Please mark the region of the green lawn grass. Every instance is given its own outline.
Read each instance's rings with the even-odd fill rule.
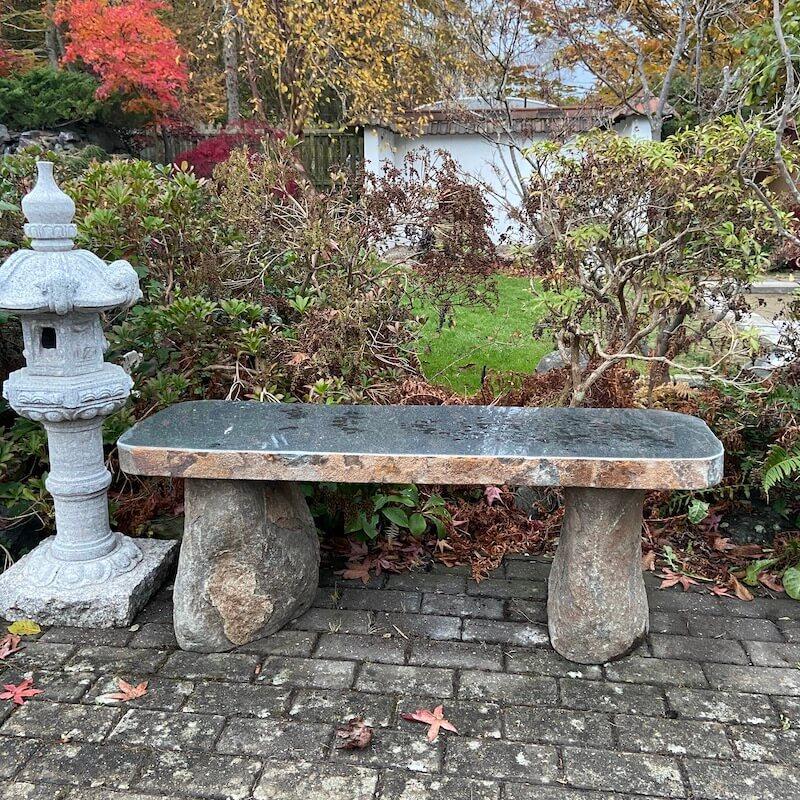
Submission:
[[[425,376],[430,382],[464,394],[475,393],[480,387],[483,368],[500,372],[531,373],[542,357],[553,349],[550,341],[532,338],[532,330],[539,318],[533,307],[529,279],[497,275],[498,299],[497,306],[488,307],[481,306],[457,309],[451,326],[437,334],[437,317],[433,311],[428,312],[418,347],[418,353]]]

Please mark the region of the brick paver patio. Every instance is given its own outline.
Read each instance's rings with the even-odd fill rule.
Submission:
[[[549,648],[545,624],[546,563],[514,557],[493,577],[476,585],[459,569],[383,577],[366,587],[325,575],[314,608],[284,632],[230,654],[200,655],[177,651],[172,634],[170,593],[166,589],[145,610],[131,630],[51,629],[7,661],[0,683],[18,682],[30,671],[43,694],[18,709],[0,700],[0,797],[4,800],[155,800],[159,798],[203,798],[331,800],[602,800],[650,797],[796,800],[800,793],[800,604],[784,599],[744,602],[651,587],[651,637],[635,655],[601,667],[584,667],[564,661]],[[462,735],[445,734],[429,745],[423,725],[402,721],[399,713],[440,704]],[[356,713],[376,728],[372,745],[364,751],[336,750],[334,728]],[[97,704],[96,697],[116,689],[115,677],[150,683],[146,697],[118,706]]]

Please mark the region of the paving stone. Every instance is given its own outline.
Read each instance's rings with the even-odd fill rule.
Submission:
[[[122,742],[128,745],[153,747],[157,749],[176,750],[212,750],[226,719],[219,715],[155,711],[140,709],[132,709],[127,711],[109,737],[109,742]]]
[[[480,641],[522,646],[549,645],[549,635],[545,626],[522,623],[477,619],[465,619],[463,628],[462,639],[466,641]]]
[[[341,593],[338,603],[339,607],[345,609],[358,610],[396,612],[406,612],[415,613],[420,611],[422,596],[419,592],[395,591],[388,589],[377,592],[368,590],[344,589]]]
[[[288,704],[291,689],[262,685],[255,685],[236,683],[206,682],[198,684],[196,689],[188,698],[182,710],[186,712],[220,714],[227,716],[251,716],[261,718],[279,718]]]
[[[688,636],[688,626],[686,616],[676,612],[662,611],[650,611],[649,628],[650,634],[667,634],[683,636]]]
[[[136,648],[147,648],[164,650],[171,649],[177,649],[177,642],[175,637],[173,624],[145,623],[140,628],[133,636],[130,642],[130,646]]]
[[[408,721],[401,718],[401,713],[411,713],[418,709],[433,709],[439,705],[444,705],[444,715],[460,732],[473,738],[501,738],[502,730],[501,706],[495,703],[478,701],[443,700],[438,697],[428,697],[417,695],[399,696],[396,705],[396,715],[400,729],[412,731],[424,731],[417,722]]]
[[[531,624],[547,624],[547,613],[546,602],[542,601],[532,601],[516,599],[506,600],[505,618],[510,621],[519,622],[525,622]]]
[[[558,758],[556,748],[533,744],[504,740],[459,738],[448,739],[444,769],[446,773],[471,777],[495,779],[524,779],[533,783],[548,783],[554,781],[558,774]]]
[[[609,680],[622,682],[656,684],[662,684],[695,688],[702,688],[707,687],[708,683],[701,667],[697,664],[687,661],[656,658],[629,657],[606,665],[606,675]]]
[[[166,651],[150,650],[139,650],[121,647],[99,646],[97,647],[80,647],[64,667],[65,671],[86,673],[90,672],[101,673],[125,673],[131,671],[138,673],[148,673],[155,672],[157,668],[163,664],[167,656]]]
[[[605,712],[614,712],[655,716],[664,716],[665,706],[661,690],[652,686],[633,684],[577,680],[571,679],[560,679],[561,705],[572,709]]]
[[[320,579],[319,583],[320,587],[330,587],[339,590],[349,587],[362,589],[366,588],[371,589],[381,589],[386,586],[387,576],[385,573],[378,576],[371,576],[366,583],[359,579],[353,580],[345,579],[328,569],[323,569],[320,573]]]
[[[508,672],[518,672],[563,677],[579,678],[595,680],[602,679],[603,675],[601,666],[579,664],[567,660],[551,649],[542,647],[528,650],[509,649],[506,654],[506,668]]]
[[[502,620],[504,612],[502,600],[492,598],[461,595],[449,595],[428,593],[423,596],[421,611],[425,613],[448,615],[453,615],[461,617],[473,617]]]
[[[800,643],[800,623],[793,619],[776,619],[776,624],[787,642],[792,643]]]
[[[763,619],[751,619],[705,615],[690,614],[687,619],[690,635],[703,638],[718,639],[722,638],[743,640],[784,642],[779,628],[772,621]]]
[[[786,717],[798,726],[800,726],[800,697],[772,697],[771,699],[774,706],[780,714]]]
[[[547,581],[552,563],[552,561],[542,561],[508,560],[506,564],[506,574],[508,578],[526,579],[540,581]]]
[[[172,654],[158,673],[162,676],[194,681],[206,679],[242,682],[249,682],[253,676],[260,660],[256,654],[232,653],[222,653],[200,654],[180,651]]]
[[[141,767],[145,757],[144,750],[125,748],[116,742],[107,744],[56,744],[43,747],[34,759],[30,760],[19,775],[20,779],[34,783],[43,782],[96,788],[105,786],[121,790],[130,788],[131,782]]]
[[[754,727],[730,727],[730,733],[736,752],[743,760],[755,762],[772,762],[785,764],[800,765],[800,731],[793,729],[785,730]]]
[[[286,800],[290,798],[305,798],[311,800],[371,800],[378,781],[378,772],[370,769],[329,764],[317,765],[306,762],[286,762],[282,763],[270,762],[265,767],[261,778],[253,795],[254,800]]]
[[[155,752],[146,763],[141,775],[136,782],[136,787],[147,791],[183,793],[188,789],[193,797],[212,798],[220,800],[245,800],[251,796],[251,791],[262,765],[260,761],[250,758],[223,756],[206,753],[200,754],[189,754],[173,752]]]
[[[443,642],[424,640],[415,640],[412,644],[408,661],[412,665],[434,667],[447,667],[467,669],[496,670],[502,669],[502,652],[499,646],[476,642]]]
[[[293,761],[299,759],[321,759],[326,745],[331,739],[333,734],[333,726],[317,724],[254,719],[233,718],[229,720],[216,747],[218,753],[229,754],[253,755],[262,758],[281,758]]]
[[[607,715],[590,712],[579,712],[560,709],[544,709],[511,707],[504,712],[506,737],[513,740],[543,743],[547,744],[598,747],[613,747],[611,718]]]
[[[47,671],[53,671],[59,669],[76,650],[76,645],[69,643],[63,643],[32,641],[24,642],[24,649],[12,656],[9,666],[20,672],[34,671],[38,670]]]
[[[387,588],[405,591],[442,593],[449,594],[462,594],[466,591],[467,580],[465,576],[449,574],[409,572],[395,575],[390,575],[387,581]]]
[[[335,688],[346,689],[352,686],[357,665],[353,662],[318,659],[305,659],[273,656],[266,658],[256,679],[261,683],[266,683],[276,686],[288,686],[318,688]]]
[[[10,779],[37,750],[40,746],[37,742],[30,740],[25,740],[12,738],[0,737],[0,779]]]
[[[757,666],[784,667],[797,668],[800,663],[800,643],[745,642],[745,647],[753,664]]]
[[[471,595],[504,599],[515,599],[543,601],[547,596],[547,584],[541,581],[521,580],[507,580],[487,579],[477,583],[469,581],[467,587],[467,593]]]
[[[382,796],[386,800],[431,800],[431,798],[447,798],[447,800],[499,800],[500,784],[494,782],[444,776],[428,776],[389,772],[384,776]]]
[[[415,615],[387,614],[379,616],[376,620],[380,631],[396,635],[425,638],[444,641],[461,639],[462,620],[458,617],[434,615]]]
[[[399,638],[386,638],[378,636],[343,634],[322,634],[314,654],[318,658],[348,659],[358,661],[364,660],[385,663],[403,664],[405,660],[406,641]]]
[[[37,670],[32,672],[18,669],[14,663],[11,668],[4,672],[0,673],[0,683],[8,683],[17,684],[26,679],[32,679],[34,688],[43,689],[43,694],[34,696],[30,701],[39,702],[47,701],[64,703],[77,702],[84,696],[91,685],[97,679],[97,675],[82,673],[67,673],[60,671],[45,671]],[[0,711],[0,720],[3,712]]]
[[[3,800],[62,800],[68,791],[67,787],[56,787],[43,784],[35,784],[24,782],[14,782],[12,783],[7,783],[2,787],[3,795],[2,793]]]
[[[565,773],[568,781],[572,786],[596,790],[617,791],[628,791],[649,796],[683,798],[686,794],[677,760],[661,756],[638,754],[616,753],[604,750],[565,748],[563,752]]]
[[[318,634],[314,632],[288,630],[284,629],[269,636],[252,642],[238,648],[236,652],[251,653],[266,655],[279,655],[293,657],[309,657],[315,648],[318,638]]]
[[[705,668],[711,687],[720,690],[732,689],[737,691],[781,695],[800,696],[800,669],[776,668],[757,666],[743,666],[712,664],[706,664]]]
[[[750,664],[748,656],[741,644],[737,641],[722,639],[708,639],[695,637],[652,634],[649,638],[653,654],[656,658],[667,659],[683,659],[696,662],[702,661],[736,664]]]
[[[64,800],[174,800],[174,795],[145,793],[137,791],[112,791],[108,789],[95,790],[91,789],[81,789],[77,790],[72,790]]]
[[[295,695],[288,714],[299,721],[318,722],[330,722],[340,724],[355,717],[362,717],[369,726],[376,727],[384,727],[389,725],[395,708],[395,700],[393,696],[337,690],[299,690]]]
[[[158,676],[128,675],[124,679],[132,685],[136,686],[143,682],[147,682],[147,691],[144,696],[122,703],[118,701],[108,700],[105,695],[113,694],[120,691],[117,677],[112,676],[100,679],[92,688],[85,698],[86,703],[97,703],[111,707],[140,708],[153,710],[176,711],[182,707],[186,699],[194,690],[195,684],[190,681],[181,681]]]
[[[395,625],[407,636],[419,636],[439,640],[460,639],[461,618],[436,615],[375,614],[365,611],[357,611],[313,608],[290,624],[294,629],[353,634],[387,634],[398,635]]]
[[[454,697],[454,672],[450,669],[365,663],[360,669],[355,688],[360,691],[373,692],[408,692],[430,694],[442,699]]]
[[[51,627],[42,634],[38,641],[98,646],[104,645],[124,647],[134,635],[129,629],[118,629],[114,628],[104,629],[78,628],[72,627]]]
[[[719,598],[696,592],[685,592],[676,590],[648,590],[648,597],[649,605],[652,610],[689,613],[744,618],[759,618],[763,616],[761,609],[749,602],[744,602],[732,599]]]
[[[689,755],[701,757],[732,758],[733,754],[726,736],[725,728],[720,723],[665,719],[654,719],[630,715],[618,715],[613,719],[620,745],[623,750],[666,754],[678,756]]]
[[[604,792],[597,792],[573,789],[560,786],[533,786],[517,783],[506,783],[504,790],[504,800],[644,800],[641,795],[632,795],[615,792],[611,794]]]
[[[440,768],[443,736],[432,743],[428,742],[425,737],[417,732],[413,733],[393,730],[382,730],[379,735],[375,735],[370,746],[363,750],[350,750],[334,749],[330,756],[334,761],[353,765],[373,767],[387,767],[425,773],[439,772]]]
[[[767,697],[759,695],[730,692],[677,689],[667,689],[666,693],[669,706],[676,715],[681,718],[754,725],[777,725],[776,714]]]
[[[50,703],[27,703],[16,710],[0,729],[0,733],[11,736],[93,742],[101,742],[121,717],[122,712],[115,709],[52,702]]]
[[[515,674],[504,674],[467,670],[461,673],[458,691],[458,699],[470,699],[525,705],[556,705],[558,701],[558,688],[556,680],[549,677]]]
[[[687,759],[684,763],[688,774],[691,787],[695,797],[713,800],[797,800],[797,788],[800,783],[800,769],[793,767],[763,764],[759,765],[739,762],[728,763],[710,760]]]

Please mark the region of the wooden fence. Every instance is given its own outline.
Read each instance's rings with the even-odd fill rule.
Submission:
[[[363,131],[359,129],[348,129],[341,131],[323,129],[306,131],[299,145],[300,158],[314,184],[319,188],[326,188],[331,185],[330,174],[333,167],[340,167],[354,173],[360,169],[364,160],[364,150]],[[171,163],[177,154],[193,147],[211,134],[198,134],[192,137],[167,135],[152,142],[139,151],[139,157],[158,163]]]

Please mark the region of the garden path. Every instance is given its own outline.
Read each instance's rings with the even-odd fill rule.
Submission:
[[[205,655],[177,651],[172,633],[170,590],[164,590],[147,607],[130,630],[49,629],[0,664],[0,684],[20,682],[29,671],[43,693],[19,708],[0,700],[0,797],[4,800],[162,800],[172,798],[347,800],[632,800],[645,797],[794,800],[800,778],[800,605],[787,599],[758,599],[750,603],[649,586],[652,630],[648,642],[628,658],[600,667],[585,667],[564,661],[549,648],[545,623],[547,562],[512,556],[491,578],[475,585],[460,568],[380,577],[366,586],[324,574],[314,608],[283,632],[233,653]],[[441,705],[461,735],[443,734],[428,744],[424,725],[403,720],[400,713]],[[335,728],[355,713],[375,728],[372,742],[365,750],[337,750]],[[117,706],[98,703],[97,697],[117,690],[116,677],[149,684],[145,696]]]

